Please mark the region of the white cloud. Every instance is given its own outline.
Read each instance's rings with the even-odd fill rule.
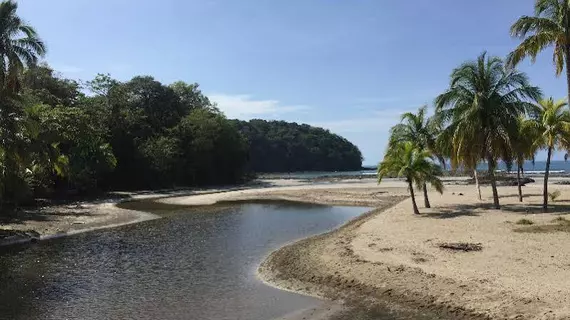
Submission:
[[[238,95],[216,94],[209,95],[210,100],[216,103],[221,111],[223,111],[228,118],[244,119],[245,120],[257,117],[274,117],[285,113],[300,112],[309,109],[309,106],[297,105],[283,105],[277,100],[255,100],[249,95]]]
[[[61,65],[55,64],[54,66],[53,64],[53,69],[58,72],[64,73],[68,74],[79,73],[83,71],[83,69],[79,67],[70,65]]]

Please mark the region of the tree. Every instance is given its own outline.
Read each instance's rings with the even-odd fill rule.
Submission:
[[[420,107],[416,114],[410,112],[404,113],[401,117],[401,123],[393,127],[392,126],[389,142],[389,148],[405,142],[412,142],[415,146],[421,150],[427,150],[432,154],[437,155],[436,149],[437,125],[433,118],[426,118],[427,106]],[[424,193],[424,202],[426,209],[431,207],[428,196],[427,187],[425,184],[422,188]],[[438,156],[441,163],[445,163],[442,156]]]
[[[538,54],[548,47],[553,47],[553,60],[556,70],[556,75],[559,76],[566,65],[566,72],[568,91],[568,99],[570,99],[570,9],[568,0],[535,0],[535,16],[523,16],[511,26],[511,35],[522,40],[521,44],[508,56],[508,66],[515,66],[525,58],[530,57],[534,63]]]
[[[538,138],[536,142],[537,145],[547,149],[547,157],[544,180],[543,199],[543,211],[547,213],[548,207],[548,181],[552,152],[558,149],[570,150],[570,111],[562,109],[568,104],[565,100],[561,100],[555,101],[551,98],[539,101],[532,116],[532,120],[541,135]]]
[[[45,54],[45,46],[32,27],[24,23],[16,13],[18,5],[13,1],[2,1],[0,5],[0,157],[1,166],[0,179],[1,190],[0,201],[11,201],[24,195],[26,174],[22,161],[24,157],[24,126],[25,122],[23,109],[20,98],[17,94],[20,88],[20,77],[26,66],[30,67],[36,64],[39,58]]]
[[[339,135],[334,134],[325,129],[314,127],[304,124],[290,123],[283,121],[268,121],[256,119],[248,121],[231,120],[234,125],[247,139],[249,146],[249,170],[257,172],[280,172],[303,171],[337,171],[360,170],[362,163],[362,156],[358,147]]]
[[[511,139],[511,143],[512,147],[514,160],[517,166],[517,183],[518,187],[519,201],[522,202],[523,198],[521,182],[521,175],[523,172],[523,165],[526,160],[534,160],[534,157],[538,148],[537,141],[540,134],[537,127],[532,120],[527,119],[525,116],[519,116],[517,123],[517,130]]]
[[[482,200],[481,191],[479,180],[477,167],[480,161],[485,158],[483,152],[482,146],[472,145],[465,143],[454,145],[454,138],[462,133],[457,130],[459,123],[452,123],[442,129],[436,139],[436,147],[442,155],[450,160],[452,170],[456,170],[461,166],[472,171],[475,182],[478,198],[480,200]],[[440,116],[440,114],[436,114],[436,116]]]
[[[484,158],[488,164],[488,173],[492,187],[494,204],[495,208],[500,208],[499,200],[494,173],[498,159],[509,154],[511,146],[510,136],[516,129],[517,118],[533,106],[528,100],[536,101],[541,97],[541,89],[531,86],[526,75],[513,69],[506,71],[502,60],[497,57],[489,57],[483,52],[476,61],[470,61],[462,64],[452,72],[449,90],[437,97],[435,102],[437,115],[445,123],[450,123],[450,137],[453,149],[452,156],[457,161],[479,161]],[[474,148],[471,152],[465,154],[466,148]]]
[[[412,200],[414,214],[420,214],[416,203],[414,191],[414,183],[418,189],[423,189],[426,182],[430,183],[439,193],[443,193],[443,184],[439,177],[442,173],[441,167],[431,161],[432,157],[429,151],[420,149],[410,141],[397,144],[389,147],[383,161],[379,164],[377,173],[378,175],[378,184],[385,176],[394,176],[406,179]]]
[[[9,0],[0,3],[0,87],[13,92],[19,91],[19,83],[18,79],[26,66],[32,66],[36,64],[39,58],[45,54],[45,47],[43,42],[38,36],[34,28],[24,23],[16,13],[18,6],[16,2]]]

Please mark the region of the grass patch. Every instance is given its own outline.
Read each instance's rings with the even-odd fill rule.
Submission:
[[[536,225],[524,227],[521,227],[513,230],[516,232],[529,233],[544,233],[565,232],[570,233],[570,221],[563,217],[558,217],[553,219],[551,224],[541,225]]]
[[[534,225],[534,222],[532,220],[526,219],[521,219],[515,222],[517,223],[515,224],[520,225]]]

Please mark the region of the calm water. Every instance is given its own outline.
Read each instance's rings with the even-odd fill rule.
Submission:
[[[217,212],[174,213],[165,218],[129,226],[84,234],[40,243],[36,245],[6,249],[0,257],[0,319],[236,319],[270,319],[317,304],[318,300],[271,288],[256,279],[255,272],[258,265],[267,253],[289,241],[331,229],[364,212],[367,208],[333,207],[285,203],[257,204],[239,204]]]

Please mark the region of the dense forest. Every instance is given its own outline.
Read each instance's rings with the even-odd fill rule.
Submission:
[[[362,163],[362,156],[360,150],[346,139],[321,128],[314,127],[304,124],[290,123],[282,121],[267,121],[255,119],[248,122],[236,120],[232,120],[233,124],[246,138],[249,144],[249,158],[248,169],[257,172],[282,172],[305,171],[327,171],[360,170]]]
[[[84,82],[63,78],[47,65],[39,62],[46,52],[46,46],[32,26],[23,22],[16,13],[18,4],[13,1],[2,1],[0,7],[0,113],[0,211],[37,197],[68,196],[72,194],[84,194],[102,190],[135,189],[239,183],[253,171],[329,170],[356,169],[360,167],[361,157],[357,148],[343,139],[324,130],[301,125],[256,120],[249,123],[228,120],[199,89],[198,85],[181,82],[165,85],[149,76],[137,76],[126,82],[119,81],[106,74],[100,74],[90,81]]]
[[[21,201],[33,195],[48,195],[59,192],[86,192],[104,189],[130,189],[167,187],[176,185],[189,186],[240,182],[247,159],[247,145],[245,140],[224,116],[195,85],[177,82],[167,86],[147,76],[138,76],[126,82],[120,82],[107,75],[100,75],[82,85],[75,81],[59,77],[46,65],[27,68],[22,74],[20,80],[21,88],[17,95],[2,105],[3,120],[11,124],[10,130],[4,130],[3,135],[10,138],[10,144],[5,144],[3,164],[10,165],[10,175],[4,179],[3,199]]]

